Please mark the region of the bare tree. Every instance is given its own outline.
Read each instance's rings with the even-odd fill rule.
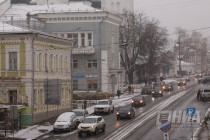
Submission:
[[[138,60],[138,62],[140,62],[146,59],[148,64],[148,66],[149,74],[153,74],[158,66],[161,55],[161,53],[165,51],[164,47],[167,42],[167,30],[164,28],[160,28],[159,26],[159,22],[153,19],[151,20],[142,13],[137,14],[129,13],[126,10],[122,16],[122,20],[120,28],[120,40],[122,45],[121,46],[121,63],[125,70],[128,77],[129,83],[133,83],[133,73],[135,70],[135,66]]]

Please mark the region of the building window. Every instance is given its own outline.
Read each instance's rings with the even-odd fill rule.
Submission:
[[[46,53],[45,55],[45,71],[48,72],[48,64],[47,61],[48,63],[48,58]]]
[[[88,46],[92,46],[92,34],[90,33],[88,33]]]
[[[34,98],[35,96],[34,100],[34,104],[37,105],[38,103],[38,94],[36,88],[34,91]]]
[[[78,89],[78,80],[73,80],[73,90],[74,90]]]
[[[44,96],[43,89],[40,89],[40,104],[42,104],[43,106],[44,102]]]
[[[78,68],[78,60],[73,60],[73,68]]]
[[[17,70],[17,52],[9,52],[9,70]]]
[[[88,62],[88,68],[97,68],[97,60],[93,60],[89,59]]]
[[[16,105],[17,103],[17,90],[12,90],[10,91],[9,92],[9,104],[12,105]]]
[[[84,47],[85,47],[85,34],[83,32],[81,35],[81,46]]]
[[[60,67],[62,72],[63,70],[63,56],[61,56],[61,61],[60,62],[61,66]]]
[[[58,55],[56,55],[56,71],[58,71]]]
[[[41,72],[42,68],[42,54],[40,52],[39,57],[39,69]]]
[[[68,33],[67,36],[67,38],[74,40],[75,40],[73,45],[75,46],[73,47],[77,47],[78,45],[78,33]]]
[[[97,60],[93,60],[93,67],[96,68],[97,68]]]
[[[50,70],[53,71],[53,55],[51,53],[50,58]]]
[[[87,80],[88,86],[88,90],[97,90],[98,86],[97,84],[97,80]]]
[[[91,68],[92,66],[92,60],[88,60],[88,68]]]
[[[68,72],[68,68],[67,70],[68,66],[67,61],[67,56],[65,56],[65,62],[64,67],[65,65],[65,71]]]

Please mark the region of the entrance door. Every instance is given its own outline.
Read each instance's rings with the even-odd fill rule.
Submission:
[[[9,93],[9,104],[15,105],[16,103],[17,105],[17,90],[10,90]]]

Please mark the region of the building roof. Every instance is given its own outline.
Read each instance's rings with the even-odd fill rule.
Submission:
[[[18,4],[12,5],[4,14],[1,19],[2,20],[10,20],[12,19],[7,17],[13,17],[14,20],[18,20],[23,19],[23,20],[27,18],[26,14],[29,13],[32,15],[34,14],[41,13],[54,13],[71,12],[98,12],[103,10],[96,9],[92,7],[89,5],[87,5],[82,2],[77,2],[75,3],[65,4],[61,4],[45,5],[34,5]]]
[[[3,33],[29,33],[30,31],[26,29],[15,26],[9,24],[3,23],[5,22],[0,22],[0,31],[1,35]]]

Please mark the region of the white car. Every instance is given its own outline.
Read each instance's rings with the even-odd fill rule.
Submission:
[[[85,117],[89,116],[89,114],[87,110],[85,109],[75,109],[72,111],[76,114],[77,118],[77,122],[78,124],[82,122],[83,121]]]
[[[69,131],[69,132],[73,129],[71,128],[76,128],[77,126],[77,118],[75,113],[73,112],[66,112],[62,114],[61,114],[57,119],[54,124],[53,127],[54,132],[61,131]]]
[[[95,106],[94,107],[94,114],[101,113],[108,113],[112,112],[113,114],[114,110],[114,107],[111,100],[99,100]]]
[[[101,116],[90,116],[88,117],[87,117],[79,124],[78,129],[78,135],[79,137],[82,136],[82,133],[86,133],[88,135],[93,134],[95,135],[100,131],[98,130],[102,130],[102,132],[105,132],[105,126],[106,128],[105,121]]]

